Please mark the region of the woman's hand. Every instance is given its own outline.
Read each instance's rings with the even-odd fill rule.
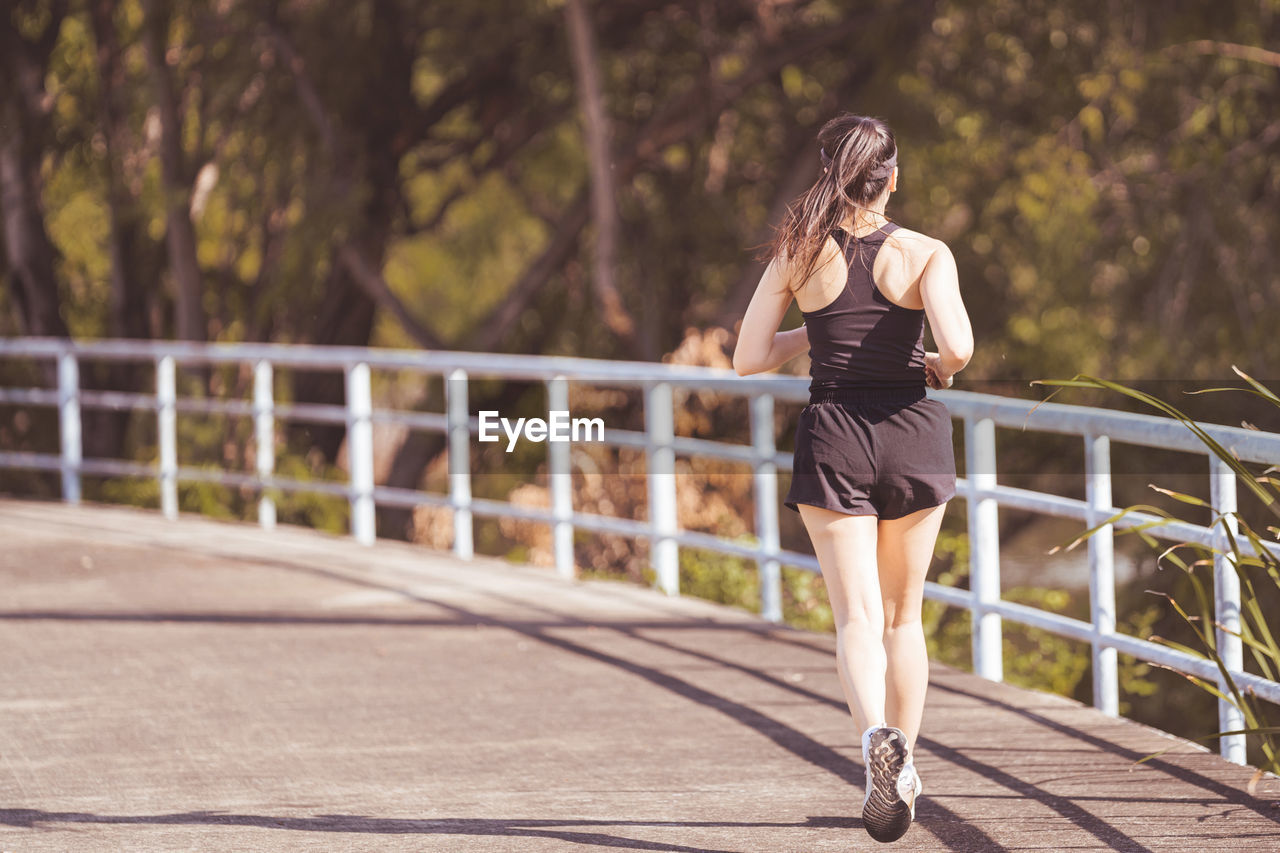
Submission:
[[[925,352],[925,368],[926,382],[929,387],[938,390],[949,388],[953,385],[953,375],[944,376],[939,372],[940,356],[937,352]]]

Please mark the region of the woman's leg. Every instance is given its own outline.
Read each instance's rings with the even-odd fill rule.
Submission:
[[[883,601],[884,621],[883,644],[887,658],[886,696],[886,723],[899,728],[907,735],[909,748],[913,750],[919,731],[928,681],[928,660],[921,618],[924,582],[933,557],[936,540],[945,509],[944,505],[921,510],[898,519],[880,521],[877,530],[879,579]]]
[[[845,696],[859,732],[885,721],[885,683],[886,661],[883,639],[885,622],[876,559],[877,519],[874,515],[854,516],[800,503],[799,509],[819,562],[833,612],[837,636],[837,666]]]

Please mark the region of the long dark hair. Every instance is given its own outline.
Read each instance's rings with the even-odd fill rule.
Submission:
[[[850,208],[863,209],[881,195],[888,183],[897,154],[896,141],[888,125],[880,119],[845,113],[830,120],[819,130],[820,158],[826,169],[815,183],[789,206],[783,224],[778,228],[770,249],[770,258],[785,254],[791,261],[791,269],[803,272],[787,286],[800,287],[813,274],[820,251],[827,236],[844,219]]]

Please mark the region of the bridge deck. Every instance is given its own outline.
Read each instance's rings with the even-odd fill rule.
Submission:
[[[776,628],[737,611],[611,582],[563,583],[546,572],[483,559],[467,564],[396,542],[370,548],[303,530],[274,531],[194,519],[173,523],[136,510],[0,501],[0,851],[339,850],[552,851],[592,847],[671,851],[840,851],[880,849],[860,828],[861,769],[857,735],[840,698],[829,637]],[[1222,839],[1233,850],[1280,850],[1280,781],[1266,776],[1250,796],[1248,771],[1188,743],[1148,765],[1133,760],[1176,743],[1160,733],[1050,695],[1022,691],[937,667],[918,758],[926,789],[915,825],[898,848],[929,851],[1200,850]]]

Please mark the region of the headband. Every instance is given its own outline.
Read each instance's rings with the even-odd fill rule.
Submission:
[[[869,170],[868,175],[868,180],[878,180],[887,178],[891,175],[893,170],[897,165],[897,150],[885,161],[874,169]],[[820,157],[824,167],[830,167],[832,159],[827,153],[824,148],[820,148]]]

